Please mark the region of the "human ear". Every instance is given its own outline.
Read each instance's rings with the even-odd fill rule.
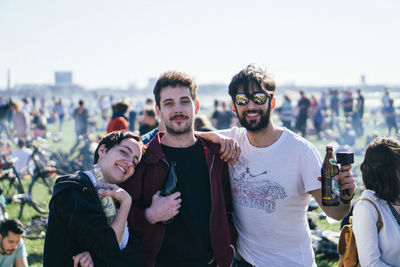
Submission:
[[[232,101],[231,104],[231,108],[233,113],[237,116],[236,107],[234,103]]]
[[[196,99],[195,102],[195,114],[199,114],[198,113],[200,109],[200,104],[198,99]]]
[[[103,144],[99,147],[98,151],[99,159],[100,159],[104,156],[106,152],[105,145]]]
[[[271,99],[270,103],[271,109],[274,109],[276,104],[276,98],[274,97],[272,98]]]

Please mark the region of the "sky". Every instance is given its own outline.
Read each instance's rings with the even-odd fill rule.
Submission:
[[[400,0],[248,0],[244,1],[228,0],[201,0],[197,1],[159,0],[147,1],[125,0],[107,1],[95,0],[0,0],[0,89],[7,87],[7,70],[10,70],[11,86],[27,83],[40,84],[54,84],[54,71],[73,71],[73,82],[87,88],[110,87],[124,88],[132,84],[141,87],[146,86],[148,79],[168,70],[184,71],[194,77],[199,84],[212,83],[228,84],[232,76],[250,63],[260,64],[273,75],[278,85],[286,84],[307,85],[354,85],[360,83],[360,75],[365,74],[367,84],[400,85]]]

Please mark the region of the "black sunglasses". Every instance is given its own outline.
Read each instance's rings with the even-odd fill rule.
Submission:
[[[250,99],[257,105],[263,105],[266,103],[267,99],[271,97],[272,96],[268,94],[263,92],[255,92],[251,94],[238,93],[235,97],[235,102],[236,104],[241,106],[246,105],[248,104]]]

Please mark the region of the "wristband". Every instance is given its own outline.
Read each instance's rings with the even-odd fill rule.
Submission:
[[[340,201],[344,204],[350,204],[355,194],[353,192],[353,194],[350,199],[343,199],[341,195],[340,197]]]

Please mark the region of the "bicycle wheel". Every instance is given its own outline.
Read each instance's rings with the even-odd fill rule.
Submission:
[[[29,239],[37,239],[44,238],[45,236],[47,222],[47,218],[46,217],[34,216],[31,221],[25,228],[24,234],[23,237]]]
[[[22,214],[22,212],[24,207],[25,201],[17,198],[17,196],[23,195],[24,191],[21,184],[19,182],[17,177],[13,176],[11,176],[10,173],[7,174],[0,174],[0,186],[0,190],[2,190],[2,193],[6,200],[6,205],[15,203],[17,209],[16,211],[19,219]],[[3,177],[1,177],[1,175],[3,175]]]
[[[28,193],[31,199],[31,206],[38,212],[42,214],[48,213],[48,204],[51,198],[53,190],[55,179],[48,176],[34,176],[29,186]]]

